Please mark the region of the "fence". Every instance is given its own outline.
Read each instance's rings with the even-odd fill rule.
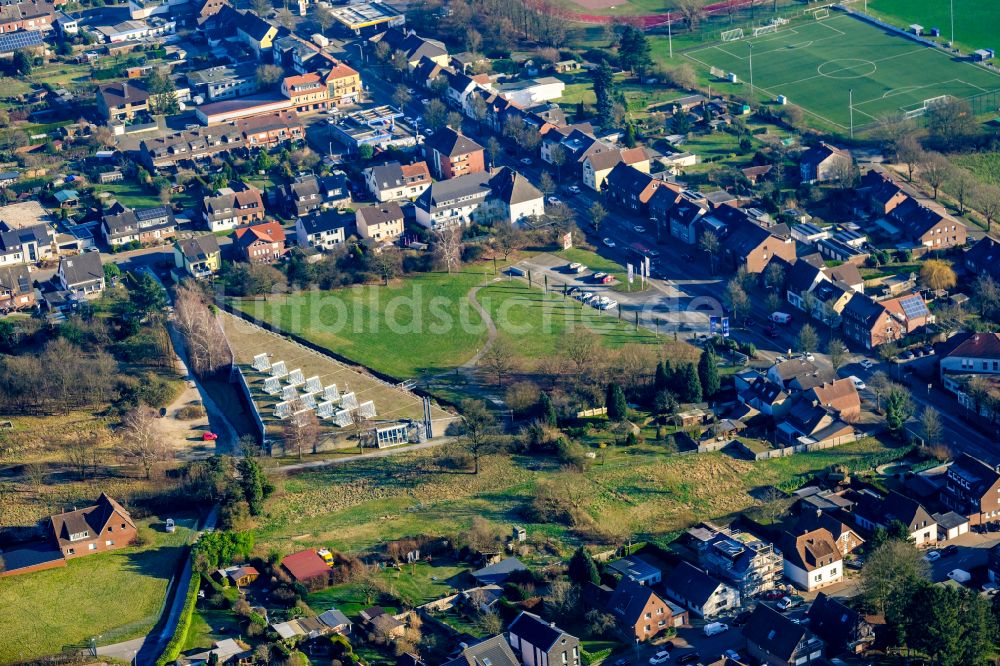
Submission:
[[[243,396],[248,404],[251,412],[253,416],[254,424],[258,432],[258,441],[265,446],[267,445],[266,434],[266,428],[244,374],[241,369],[233,362],[232,367]]]
[[[602,416],[607,414],[607,407],[602,407],[579,411],[577,413],[575,418],[585,418],[597,416]]]
[[[738,440],[734,440],[737,446],[756,461],[790,456],[799,453],[809,452],[829,449],[857,440],[856,435],[852,432],[851,434],[825,441],[806,444],[792,445],[781,447],[776,447],[763,450],[755,450]]]

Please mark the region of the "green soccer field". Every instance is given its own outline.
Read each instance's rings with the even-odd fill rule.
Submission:
[[[942,0],[868,0],[868,12],[897,26],[905,26],[916,23],[929,28],[936,27],[941,29],[943,39],[950,39],[951,19],[951,9],[954,8],[955,43],[969,52],[981,48],[994,48],[997,44],[997,32],[1000,27],[1000,3],[993,0],[956,0],[949,2]]]
[[[725,42],[687,52],[685,56],[705,68],[714,67],[735,74],[748,86],[751,78],[751,58],[754,90],[758,98],[774,100],[780,94],[817,119],[842,130],[847,129],[851,123],[850,101],[853,95],[853,121],[856,129],[890,113],[918,109],[927,100],[945,95],[966,98],[980,93],[1000,90],[1000,75],[968,62],[956,61],[946,53],[882,29],[846,14],[832,13],[828,19],[803,21],[780,27],[775,33]]]

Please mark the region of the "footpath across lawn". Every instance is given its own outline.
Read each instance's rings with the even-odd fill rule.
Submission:
[[[108,644],[142,636],[149,631],[159,618],[168,583],[180,560],[191,531],[179,525],[173,534],[164,533],[161,521],[154,521],[151,528],[152,538],[150,544],[70,560],[66,567],[6,578],[0,582],[0,665],[24,661],[60,652],[64,646],[84,644],[98,636],[98,644]]]

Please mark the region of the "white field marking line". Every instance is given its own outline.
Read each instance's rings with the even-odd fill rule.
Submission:
[[[979,86],[975,84],[970,83],[961,79],[953,79],[953,81],[961,83],[972,88],[975,88],[982,92],[990,92],[990,91]]]
[[[818,78],[834,78],[823,74],[817,74],[811,76],[789,82],[773,85],[787,86],[791,86],[795,85]],[[917,50],[915,51],[910,51],[873,61],[867,61],[876,65],[876,72],[877,70],[878,63],[882,63],[892,59],[909,55],[920,52],[922,50]],[[828,63],[833,61],[824,61]],[[857,77],[861,79],[866,77]]]
[[[890,99],[896,96],[914,93],[917,91],[942,87],[950,84],[959,83],[974,88],[978,88],[984,92],[990,92],[970,84],[960,79],[951,79],[949,80],[936,82],[920,86],[908,86],[892,90],[885,93],[881,96],[867,100],[861,101],[855,104],[855,108],[872,103]],[[924,100],[918,100],[913,103],[920,105]]]
[[[847,127],[830,119],[803,106],[798,106],[805,113],[821,120],[833,126],[843,129],[847,129]],[[683,54],[688,58],[707,68],[712,67],[716,65],[711,65],[693,56],[691,52]],[[773,98],[777,96],[771,90],[755,85],[754,88],[763,92],[767,95]],[[713,47],[706,47],[706,49],[701,49],[698,51],[707,50]]]

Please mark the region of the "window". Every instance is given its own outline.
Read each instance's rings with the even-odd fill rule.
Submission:
[[[838,570],[837,567],[833,567],[830,572],[832,576],[836,576],[838,574]]]
[[[71,555],[75,554],[75,549],[73,548],[69,548],[67,552],[70,556]]]
[[[96,545],[95,543],[91,543],[88,545],[88,549],[91,550],[96,550]]]
[[[112,540],[106,540],[105,545],[109,547],[114,545],[114,541]]]
[[[646,614],[645,612],[645,619],[651,619],[651,613],[647,612]]]

